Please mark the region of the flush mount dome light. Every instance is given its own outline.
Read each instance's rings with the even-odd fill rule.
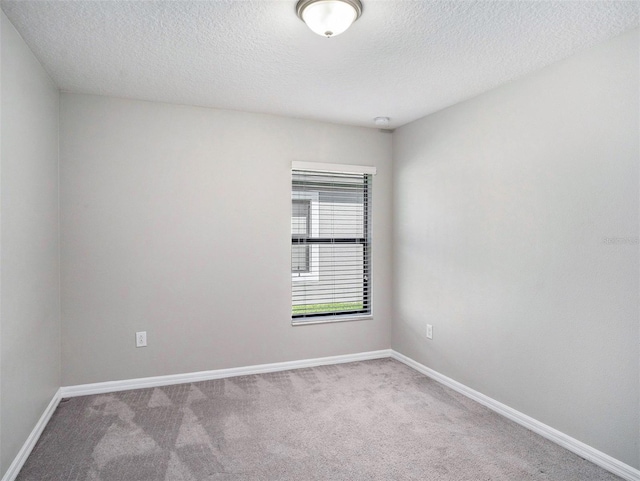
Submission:
[[[384,117],[380,116],[382,117],[375,117],[374,120],[375,125],[379,127],[384,128],[388,127],[390,123],[390,118],[388,117]]]
[[[303,20],[312,31],[322,36],[329,38],[340,34],[347,30],[354,21],[358,19],[362,12],[362,5],[360,0],[299,0],[296,6],[297,15]]]

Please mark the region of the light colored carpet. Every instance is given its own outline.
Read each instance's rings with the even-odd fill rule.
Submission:
[[[93,481],[308,480],[455,480],[510,480],[607,481],[620,479],[589,462],[502,417],[396,361],[385,359],[115,393],[74,398],[61,402],[17,480]]]

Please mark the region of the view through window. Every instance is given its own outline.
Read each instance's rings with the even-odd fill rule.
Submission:
[[[293,170],[291,224],[292,319],[296,322],[323,320],[346,316],[369,315],[371,311],[371,281],[370,277],[371,263],[371,174],[314,171],[310,170]]]

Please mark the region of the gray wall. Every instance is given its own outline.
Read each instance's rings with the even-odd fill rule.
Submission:
[[[391,324],[391,135],[374,130],[270,116],[65,93],[61,97],[61,228],[63,385],[97,382],[294,360],[389,348]],[[373,184],[374,320],[295,327],[291,326],[290,216],[291,206],[291,162],[295,160],[370,165],[379,168]],[[136,349],[133,333],[147,330],[149,347]]]
[[[60,331],[58,221],[58,130],[59,98],[57,89],[3,13],[1,13],[1,143],[0,158],[1,180],[1,230],[0,375],[0,477],[6,471],[60,385]]]
[[[639,257],[638,34],[637,30],[507,85],[398,129],[394,135],[394,317],[392,344],[393,348],[442,373],[639,469]],[[434,325],[433,341],[425,339],[426,323]]]

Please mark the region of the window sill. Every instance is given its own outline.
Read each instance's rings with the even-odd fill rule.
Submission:
[[[300,326],[317,324],[321,324],[354,321],[369,320],[373,319],[373,315],[369,314],[365,315],[352,315],[338,316],[330,318],[309,318],[306,320],[300,320],[292,319],[292,326]]]

